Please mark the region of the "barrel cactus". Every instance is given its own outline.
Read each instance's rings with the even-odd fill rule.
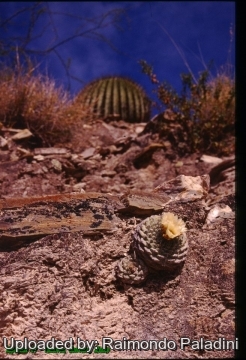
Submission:
[[[79,94],[77,100],[87,107],[91,108],[94,114],[98,117],[107,120],[119,120],[121,119],[130,122],[144,122],[148,120],[150,116],[150,101],[147,97],[143,89],[136,83],[128,78],[116,76],[110,76],[95,80],[88,84]]]
[[[133,243],[133,247],[140,258],[150,267],[159,270],[173,270],[183,263],[186,257],[188,247],[187,238],[185,232],[186,230],[184,222],[172,213],[165,213],[161,215],[154,215],[147,218],[138,225],[133,235],[134,240]]]

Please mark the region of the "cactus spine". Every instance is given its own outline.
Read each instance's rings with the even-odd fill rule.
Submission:
[[[112,119],[121,119],[130,122],[144,122],[148,120],[150,115],[150,101],[141,87],[133,81],[123,77],[113,76],[109,76],[91,82],[84,88],[78,96],[78,100],[82,102],[85,106],[89,106],[97,116],[107,120]]]

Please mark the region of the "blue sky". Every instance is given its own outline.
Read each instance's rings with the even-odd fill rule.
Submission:
[[[165,31],[165,29],[176,43],[196,77],[204,68],[203,62],[208,64],[210,60],[214,61],[213,71],[214,75],[227,63],[229,56],[232,66],[235,62],[235,42],[231,42],[230,29],[235,27],[235,3],[218,1],[172,1],[118,2],[114,1],[92,2],[74,2],[44,2],[45,11],[35,23],[32,36],[41,35],[27,44],[26,50],[31,51],[41,65],[40,69],[47,72],[60,85],[68,86],[68,81],[65,70],[58,56],[65,62],[70,61],[70,73],[74,78],[79,78],[80,82],[70,78],[70,91],[74,97],[88,82],[105,75],[119,75],[129,77],[141,85],[150,97],[154,98],[152,91],[154,87],[147,76],[142,73],[138,60],[143,59],[154,66],[154,72],[160,81],[168,81],[178,92],[181,88],[180,74],[188,72],[183,59]],[[30,22],[30,12],[23,11],[13,18],[5,27],[0,27],[0,40],[12,39],[12,46],[21,45],[21,38],[26,36]],[[0,2],[0,25],[7,19],[16,12],[34,5],[34,2]],[[55,48],[57,55],[52,51],[46,56],[41,56],[41,52],[80,32],[85,34],[80,37],[76,37]],[[125,10],[126,14],[119,17],[115,27],[112,14],[117,9]],[[104,36],[118,51],[113,50],[105,41],[100,40],[99,36]],[[101,28],[95,30],[102,16],[109,13],[101,23]]]

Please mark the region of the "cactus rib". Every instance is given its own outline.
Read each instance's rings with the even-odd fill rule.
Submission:
[[[150,115],[150,101],[147,97],[143,89],[136,83],[128,78],[116,76],[109,76],[91,82],[84,88],[78,96],[78,100],[87,106],[91,107],[96,116],[105,119],[121,119],[130,122],[144,122],[148,120]]]

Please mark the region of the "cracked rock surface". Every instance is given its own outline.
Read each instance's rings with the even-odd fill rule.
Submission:
[[[1,129],[1,135],[7,142],[3,141],[0,150],[0,194],[2,199],[9,198],[94,191],[120,196],[130,191],[150,191],[168,181],[182,175],[195,177],[211,173],[213,180],[206,198],[186,201],[176,201],[165,204],[164,210],[178,215],[186,223],[189,248],[182,269],[178,273],[151,269],[142,284],[124,284],[116,276],[115,269],[119,261],[127,257],[131,248],[132,232],[149,214],[117,213],[117,229],[111,233],[86,234],[82,231],[51,234],[13,250],[0,249],[0,337],[23,339],[49,340],[52,336],[56,339],[66,340],[70,337],[98,341],[100,346],[103,337],[110,337],[115,340],[120,340],[124,337],[130,340],[173,340],[177,345],[177,350],[111,351],[107,354],[45,354],[40,350],[34,355],[18,355],[18,359],[35,358],[59,359],[64,358],[126,358],[230,358],[234,356],[234,350],[223,351],[195,350],[188,345],[183,351],[180,347],[180,337],[187,337],[192,340],[216,340],[220,337],[235,340],[235,229],[234,218],[235,208],[233,162],[226,159],[227,164],[211,172],[215,165],[200,160],[203,154],[194,154],[181,157],[160,139],[150,132],[141,133],[141,124],[109,123],[98,122],[94,125],[87,126],[76,145],[69,144],[61,151],[59,146],[48,152],[29,148],[23,140],[8,140],[8,132]],[[219,204],[221,208],[231,207],[230,216],[220,215],[207,222],[207,216],[212,207]],[[13,354],[8,356],[0,344],[0,357],[13,358]],[[219,177],[220,168],[223,174]]]

